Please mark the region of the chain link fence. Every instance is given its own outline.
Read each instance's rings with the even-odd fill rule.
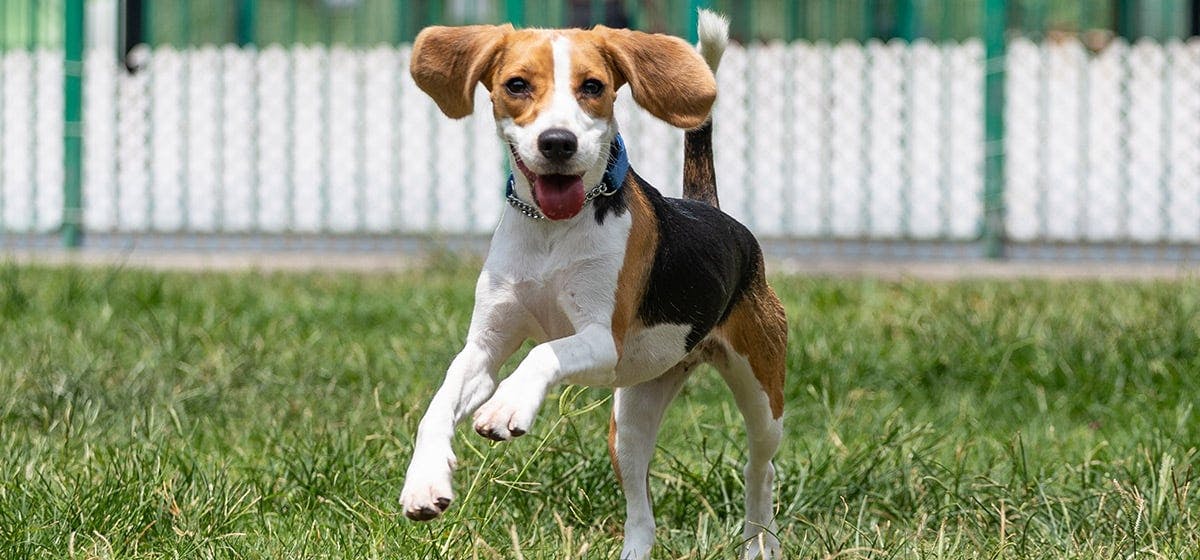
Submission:
[[[1010,34],[1005,58],[990,63],[982,40],[774,40],[730,48],[718,77],[721,91],[715,111],[717,173],[725,210],[755,230],[772,253],[812,256],[980,257],[989,233],[998,235],[1008,256],[1020,258],[1140,258],[1200,261],[1200,39],[1111,38],[1099,47],[1083,35],[1057,35],[1036,40]],[[131,52],[132,72],[109,45],[92,43],[83,60],[81,215],[85,243],[95,246],[393,248],[423,236],[482,238],[494,227],[503,205],[504,158],[488,110],[456,122],[445,119],[407,76],[408,47],[388,45],[141,46]],[[0,246],[51,245],[70,217],[66,143],[64,51],[35,43],[0,51]],[[623,92],[616,113],[637,171],[668,194],[680,194],[683,135],[640,111]],[[1003,141],[990,149],[985,84],[990,71],[1004,75]],[[999,204],[989,204],[986,159],[998,151],[1004,158]],[[993,206],[1001,211],[998,229],[986,219]],[[488,106],[481,90],[476,106]]]

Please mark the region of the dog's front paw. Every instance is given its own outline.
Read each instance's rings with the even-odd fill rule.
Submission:
[[[425,521],[430,520],[445,512],[455,497],[451,488],[451,471],[454,462],[452,458],[441,464],[421,464],[415,461],[410,465],[400,499],[405,516],[416,521]]]
[[[541,399],[539,395],[531,399],[529,394],[505,389],[503,383],[501,387],[491,399],[477,410],[474,416],[474,430],[483,437],[496,441],[507,441],[527,433],[536,415]]]

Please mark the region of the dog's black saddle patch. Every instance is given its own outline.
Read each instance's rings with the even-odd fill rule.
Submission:
[[[698,201],[665,197],[637,176],[636,178],[656,214],[659,233],[659,241],[644,298],[639,309],[639,317],[646,326],[661,324],[686,324],[692,326],[686,340],[686,348],[689,352],[717,325],[723,322],[757,275],[761,274],[761,250],[752,233],[744,226],[717,208]]]

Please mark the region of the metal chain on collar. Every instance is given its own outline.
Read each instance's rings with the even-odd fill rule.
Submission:
[[[525,202],[518,197],[514,192],[510,192],[506,198],[510,205],[527,217],[536,220],[541,220],[548,219],[533,205]],[[603,180],[585,194],[584,206],[599,196],[610,196],[616,193],[618,189],[610,189],[607,180]]]

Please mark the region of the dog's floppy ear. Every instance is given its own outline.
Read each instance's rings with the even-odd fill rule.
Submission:
[[[458,27],[431,26],[421,31],[416,38],[412,52],[410,72],[419,88],[430,96],[447,116],[457,119],[470,115],[473,111],[474,91],[477,83],[482,81],[487,89],[491,90],[490,70],[505,36],[513,30],[512,26],[473,25]]]
[[[708,116],[716,97],[716,85],[714,76],[698,52],[683,40],[672,36],[596,26],[596,30],[603,39],[606,51],[614,68],[629,85],[635,101],[656,117],[676,127],[690,129],[700,126]]]

